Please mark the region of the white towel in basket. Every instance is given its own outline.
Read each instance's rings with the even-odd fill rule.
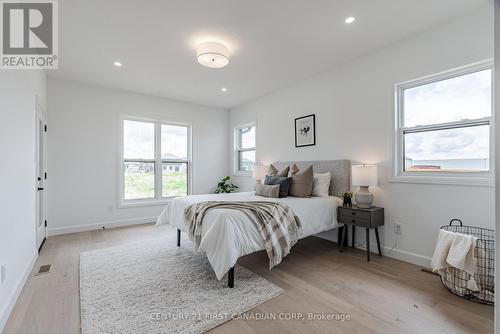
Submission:
[[[474,291],[480,291],[474,278],[475,270],[475,258],[474,254],[477,240],[477,238],[473,236],[444,230],[441,229],[438,236],[438,239],[432,260],[431,267],[433,271],[442,274],[440,271],[451,266],[464,271],[470,275],[470,277],[467,283],[467,289]]]

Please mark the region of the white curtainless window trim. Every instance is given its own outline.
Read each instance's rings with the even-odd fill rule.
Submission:
[[[183,123],[127,116],[120,117],[120,144],[118,194],[118,207],[149,206],[167,204],[171,199],[181,195],[165,195],[163,187],[164,167],[169,168],[173,166],[176,171],[181,169],[186,171],[186,188],[185,195],[191,194],[191,179],[192,173],[191,150],[191,125]],[[149,124],[154,125],[154,157],[143,159],[144,158],[125,157],[125,122],[127,121]],[[152,169],[154,176],[154,192],[151,196],[143,198],[126,198],[126,175],[125,168],[128,163],[149,164],[154,166]],[[187,157],[162,157],[162,126],[169,126],[185,128],[186,132]]]
[[[246,165],[243,162],[243,156],[248,153],[253,154],[255,161],[256,147],[256,122],[251,122],[253,123],[249,123],[235,127],[234,132],[234,141],[235,145],[234,156],[234,174],[240,176],[251,176],[253,169],[253,164],[244,166]],[[253,142],[246,146],[243,145],[243,134],[253,131],[255,135]]]
[[[398,84],[395,87],[395,112],[393,170],[393,174],[389,181],[394,182],[422,183],[460,185],[494,186],[494,127],[493,106],[491,102],[491,114],[484,117],[473,118],[441,123],[420,125],[405,125],[405,99],[404,94],[406,90],[422,86],[487,70],[492,70],[492,61],[485,61],[471,65]],[[449,170],[427,170],[423,168],[407,168],[407,158],[405,152],[405,137],[413,134],[430,135],[439,131],[451,131],[463,129],[472,129],[478,127],[489,128],[489,165],[482,170],[469,170],[465,169]],[[491,77],[491,100],[493,100],[493,77]]]

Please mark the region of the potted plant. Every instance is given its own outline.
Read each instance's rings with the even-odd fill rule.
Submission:
[[[230,176],[226,176],[217,184],[217,188],[215,192],[216,194],[225,193],[230,193],[234,192],[239,188],[231,182],[230,181]]]
[[[353,193],[351,192],[345,192],[340,194],[343,199],[343,206],[348,207],[352,207],[352,199]]]

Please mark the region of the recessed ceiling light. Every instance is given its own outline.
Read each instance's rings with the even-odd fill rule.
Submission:
[[[223,44],[215,42],[207,42],[199,45],[197,52],[197,59],[199,63],[205,66],[213,68],[219,68],[223,67],[227,65],[229,61],[229,51],[228,47]]]
[[[353,23],[356,19],[355,17],[348,17],[345,19],[345,23],[349,24]]]
[[[222,87],[221,90],[223,92],[227,92],[227,88],[226,87]]]
[[[114,61],[116,62],[113,62],[113,65],[117,67],[122,67],[122,63],[118,61]]]

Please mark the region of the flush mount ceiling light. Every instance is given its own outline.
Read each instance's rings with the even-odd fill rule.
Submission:
[[[350,24],[354,22],[356,20],[355,17],[348,17],[345,19],[345,23]]]
[[[113,62],[113,65],[117,67],[121,67],[122,65],[122,63],[118,61],[114,61],[116,62]]]
[[[223,92],[227,92],[227,88],[226,87],[222,87],[221,90]]]
[[[221,68],[227,65],[229,61],[229,49],[224,45],[220,43],[214,42],[207,42],[199,45],[197,53],[197,59],[199,63],[205,66],[212,68]]]

